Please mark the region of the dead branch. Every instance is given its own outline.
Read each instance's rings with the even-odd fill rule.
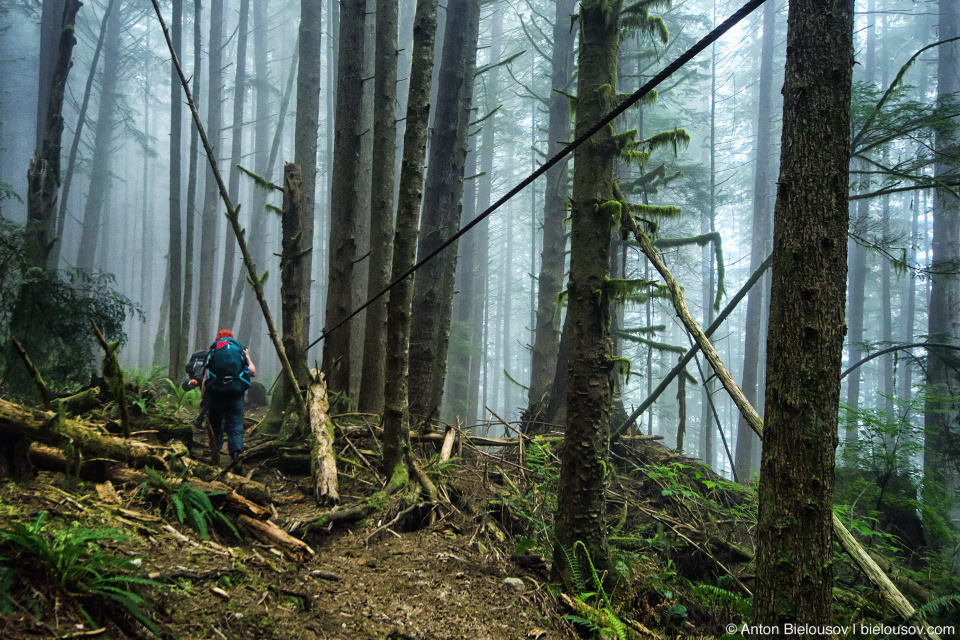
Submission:
[[[51,407],[51,400],[49,392],[41,375],[35,367],[20,342],[16,338],[12,338],[12,342],[19,356],[23,362],[33,382],[41,396],[44,408],[50,411]]]

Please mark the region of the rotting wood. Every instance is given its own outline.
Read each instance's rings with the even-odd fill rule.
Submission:
[[[450,426],[448,426],[445,433],[440,454],[439,462],[443,463],[450,459],[457,434],[457,430]]]
[[[640,228],[633,216],[628,214],[622,218],[625,229],[634,236],[644,253],[664,280],[671,293],[675,311],[710,363],[724,388],[731,397],[750,427],[763,439],[763,423],[758,413],[736,384],[709,340],[688,309],[680,285],[666,266],[650,239]],[[853,536],[834,513],[832,519],[834,534],[841,546],[883,596],[884,600],[905,620],[912,620],[915,615],[915,609]],[[920,625],[921,635],[931,640],[940,640],[939,635],[924,625]]]
[[[51,403],[51,409],[56,412],[63,411],[66,415],[71,417],[78,416],[100,406],[99,395],[101,391],[99,387],[92,387],[68,397],[53,399]]]
[[[168,469],[168,464],[161,455],[170,448],[152,446],[135,440],[128,440],[104,434],[77,421],[49,412],[28,408],[0,399],[0,433],[23,435],[34,441],[55,445],[69,440],[76,451],[86,458],[107,458],[123,461],[133,467],[153,466],[159,469]]]
[[[311,471],[315,498],[318,505],[336,504],[340,501],[334,443],[334,425],[330,418],[326,384],[323,373],[313,368],[310,375],[311,379],[308,396],[308,405],[310,432],[313,440],[311,454]]]
[[[194,477],[166,479],[166,483],[173,488],[177,488],[185,481],[195,488],[214,495],[212,499],[213,503],[228,512],[247,515],[259,520],[269,519],[273,514],[269,509],[243,496],[233,487],[223,482],[209,481]],[[79,472],[79,478],[100,483],[112,483],[120,485],[133,486],[149,483],[151,479],[147,473],[119,465],[117,461],[105,459],[82,460]],[[66,454],[60,449],[35,442],[30,445],[29,452],[30,461],[37,468],[59,472],[66,472],[68,465]]]
[[[249,532],[262,542],[278,547],[288,559],[301,564],[305,563],[314,557],[314,551],[310,546],[287,533],[273,522],[256,520],[245,515],[241,515],[238,520]]]

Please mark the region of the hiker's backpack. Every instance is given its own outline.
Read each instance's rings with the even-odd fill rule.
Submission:
[[[185,368],[186,372],[190,379],[200,381],[202,377],[207,357],[209,352],[206,350],[196,350],[191,356]]]
[[[242,396],[251,383],[244,348],[235,338],[222,338],[212,344],[206,360],[206,388],[217,395],[226,396]]]

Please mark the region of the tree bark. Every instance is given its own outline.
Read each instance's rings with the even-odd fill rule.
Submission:
[[[307,364],[305,348],[306,338],[302,333],[305,304],[303,297],[305,273],[303,239],[303,205],[302,172],[299,166],[291,163],[286,163],[284,167],[284,194],[282,223],[281,288],[282,307],[281,311],[282,339],[285,350],[298,383],[305,384],[307,379]],[[299,389],[287,389],[280,394],[289,397],[289,393],[299,393]]]
[[[340,36],[340,49],[338,55],[336,120],[330,209],[329,258],[325,320],[325,329],[331,329],[352,311],[353,270],[356,257],[359,214],[358,178],[360,159],[360,133],[359,126],[362,98],[362,74],[365,3],[360,0],[343,3],[339,28]],[[328,335],[323,344],[322,368],[330,390],[351,397],[351,346],[353,338],[352,323],[347,322]]]
[[[58,268],[63,241],[63,235],[70,189],[75,169],[76,160],[83,130],[86,123],[86,115],[92,90],[93,83],[107,31],[108,20],[116,0],[109,0],[101,20],[100,31],[91,64],[81,105],[79,111],[72,144],[68,157],[67,169],[64,177],[62,190],[57,217],[56,236],[55,243],[48,257],[48,267],[52,269]],[[149,127],[145,125],[145,136],[149,137]]]
[[[768,3],[763,6],[763,31],[761,45],[758,97],[757,140],[756,146],[750,271],[754,272],[770,251],[772,188],[770,155],[771,151],[773,65],[776,17],[776,5]],[[761,342],[762,317],[766,312],[765,287],[758,287],[751,290],[747,300],[743,374],[741,387],[751,404],[757,405]],[[741,482],[750,483],[757,469],[753,466],[754,451],[761,446],[759,439],[742,417],[738,426],[735,460],[737,475]]]
[[[828,3],[792,0],[789,9],[780,178],[775,210],[771,313],[767,352],[778,356],[767,361],[766,414],[759,492],[756,622],[763,624],[803,623],[822,627],[831,623],[833,576],[832,558],[834,459],[836,449],[844,325],[848,217],[851,80],[853,65],[853,6],[849,0],[834,0]],[[830,637],[822,633],[809,633],[808,637]]]
[[[430,106],[429,102],[437,17],[437,0],[418,0],[414,24],[414,37],[402,157],[391,273],[393,279],[411,269],[415,263],[417,232],[422,194],[427,133]],[[387,353],[384,396],[385,402],[383,421],[385,436],[383,452],[384,465],[392,479],[408,470],[410,450],[408,403],[408,376],[413,284],[408,277],[391,290],[387,312]]]
[[[44,117],[42,134],[38,131],[39,142],[34,156],[30,163],[28,171],[27,220],[23,252],[25,265],[45,268],[48,256],[54,242],[53,233],[54,214],[60,180],[61,142],[64,125],[62,113],[66,83],[72,63],[72,54],[75,43],[74,28],[77,13],[81,5],[78,0],[66,0],[61,16],[56,62],[48,88],[41,87],[40,94],[50,96],[45,105],[37,109]],[[41,86],[46,75],[41,73]],[[44,2],[44,9],[46,13],[48,2]]]
[[[369,295],[374,295],[389,284],[393,226],[392,222],[394,201],[397,116],[398,32],[398,0],[377,0],[376,20],[374,99],[373,162],[371,182],[370,239],[367,288]],[[361,412],[382,413],[384,400],[384,379],[386,344],[386,319],[387,299],[382,297],[371,305],[366,312],[363,361],[358,405]]]
[[[612,126],[602,130],[574,152],[570,271],[568,290],[568,318],[570,323],[566,434],[561,469],[556,525],[557,547],[554,552],[555,573],[569,579],[570,566],[565,566],[564,552],[576,554],[582,568],[588,566],[588,558],[601,575],[611,567],[606,533],[605,478],[612,404],[613,361],[611,353],[608,280],[610,269],[610,244],[614,221],[621,213],[613,174],[614,152]],[[616,64],[619,47],[619,18],[622,0],[588,0],[581,3],[576,118],[575,136],[579,136],[616,105]]]
[[[216,273],[219,220],[220,215],[217,183],[212,170],[208,165],[205,178],[204,197],[201,230],[201,245],[205,251],[204,264],[200,267],[195,344],[210,344],[216,332],[212,324],[215,310],[214,285]],[[223,58],[222,54],[223,40],[223,0],[210,0],[210,29],[208,67],[208,97],[206,130],[210,131],[210,143],[215,150],[220,150],[222,119],[222,77]]]
[[[334,425],[330,417],[326,386],[322,374],[313,369],[309,389],[309,425],[312,443],[311,460],[311,470],[315,497],[318,505],[335,504],[339,502],[338,482],[334,441]]]
[[[191,336],[190,331],[193,319],[193,305],[194,261],[196,238],[196,206],[198,183],[199,141],[198,129],[194,126],[190,126],[190,139],[185,217],[185,225],[182,302],[180,328],[180,340],[179,353],[185,358],[193,350],[190,344]],[[202,20],[202,9],[201,0],[194,0],[193,53],[194,60],[192,84],[193,95],[199,95],[200,83],[202,36],[201,24]]]
[[[419,256],[427,256],[460,229],[465,166],[476,63],[480,7],[478,0],[451,0],[448,4],[445,37],[438,81],[438,102],[432,131],[418,251]],[[457,242],[422,267],[415,274],[412,314],[418,321],[412,326],[410,342],[410,413],[413,420],[437,419],[443,393],[454,291]]]
[[[301,167],[303,174],[303,230],[304,246],[311,251],[304,256],[305,281],[303,298],[305,306],[303,335],[308,335],[310,323],[311,280],[314,242],[315,199],[317,166],[317,138],[319,127],[319,100],[321,80],[321,37],[322,33],[321,14],[322,0],[301,0],[298,53],[299,59],[297,86],[296,119],[294,137],[294,163]],[[337,23],[331,19],[330,26],[335,29]]]
[[[569,188],[568,166],[566,160],[547,170],[544,201],[543,244],[538,284],[535,335],[533,344],[529,403],[532,408],[541,403],[551,387],[555,372],[559,350],[561,309],[557,299],[563,288],[566,241],[565,229],[563,225]],[[573,93],[574,47],[575,35],[570,24],[570,15],[576,11],[576,0],[560,0],[556,4],[553,32],[552,66],[548,132],[548,157],[553,157],[568,141],[571,134],[569,94]]]
[[[233,104],[233,115],[231,127],[231,158],[228,182],[228,192],[233,202],[239,202],[240,171],[237,167],[242,157],[243,122],[246,93],[246,67],[250,0],[240,0],[237,39],[236,68]],[[235,320],[235,313],[233,295],[236,285],[234,276],[236,243],[230,234],[225,234],[223,274],[220,292],[219,327],[224,328],[233,328]],[[249,335],[244,337],[249,345]],[[259,212],[252,212],[255,216]]]
[[[956,423],[959,410],[956,398],[960,393],[960,380],[956,372],[958,361],[955,354],[947,350],[932,350],[932,357],[928,358],[926,382],[929,390],[925,407],[924,475],[923,498],[929,509],[924,520],[925,534],[929,543],[937,547],[952,516],[950,507],[957,481],[956,474],[948,469],[947,456],[948,444],[957,436]],[[954,195],[939,190],[934,193],[933,223],[931,247],[928,340],[950,344],[960,343],[960,292],[958,270],[960,250],[960,203]],[[939,46],[938,75],[938,100],[945,100],[960,89],[960,47],[955,42]],[[960,35],[960,3],[956,0],[939,0],[939,37],[945,39]],[[936,145],[939,157],[957,144],[957,139],[949,135],[937,135]],[[946,180],[956,175],[956,168],[941,160],[934,168],[937,179]]]

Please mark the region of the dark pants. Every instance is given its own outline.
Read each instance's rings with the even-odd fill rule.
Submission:
[[[223,446],[224,432],[226,433],[229,454],[233,457],[243,452],[243,429],[244,399],[243,395],[230,397],[218,396],[208,392],[205,398],[205,405],[209,413],[210,422],[215,438],[215,445],[218,453]]]

